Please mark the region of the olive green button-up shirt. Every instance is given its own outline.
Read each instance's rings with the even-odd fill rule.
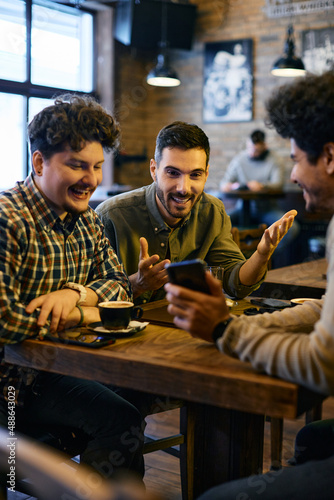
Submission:
[[[138,267],[140,248],[139,238],[144,237],[148,240],[149,255],[158,254],[161,260],[168,258],[173,262],[198,258],[204,260],[209,266],[220,266],[224,268],[223,287],[225,292],[229,295],[236,298],[243,298],[260,286],[261,281],[251,287],[241,285],[239,278],[239,270],[245,261],[244,257],[239,248],[232,239],[230,218],[226,213],[223,203],[216,197],[203,193],[200,200],[177,228],[170,228],[164,221],[157,207],[155,183],[111,198],[100,204],[96,209],[105,227],[106,233],[119,258],[123,264],[128,275],[132,275],[138,271]],[[150,291],[143,294],[135,301],[138,303],[161,299],[165,294],[163,288],[154,292]]]

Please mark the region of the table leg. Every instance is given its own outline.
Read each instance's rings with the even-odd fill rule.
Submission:
[[[199,404],[187,403],[187,423],[191,426],[189,436],[193,442],[188,444],[188,450],[191,452],[186,466],[186,457],[181,455],[181,470],[183,499],[191,500],[210,488],[224,482],[262,472],[264,427],[264,416]],[[189,459],[193,461],[193,467],[189,466]]]
[[[244,199],[243,201],[242,199],[242,208],[240,213],[240,217],[239,219],[241,227],[246,228],[248,228],[250,225],[251,220],[250,217],[250,200],[248,200]]]

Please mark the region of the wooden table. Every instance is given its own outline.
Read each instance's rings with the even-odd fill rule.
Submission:
[[[280,189],[263,189],[260,191],[253,191],[246,189],[238,189],[227,192],[222,193],[222,198],[233,199],[242,199],[242,209],[240,213],[239,224],[241,227],[248,228],[251,224],[251,220],[250,216],[251,212],[250,207],[250,202],[256,200],[263,200],[275,198],[282,198],[285,196],[285,192]]]
[[[275,417],[294,418],[324,398],[294,384],[258,373],[248,364],[221,354],[215,346],[192,338],[185,332],[176,328],[151,324],[131,338],[118,340],[114,345],[100,349],[91,349],[46,341],[28,340],[20,344],[5,346],[5,358],[7,362],[47,371],[65,374],[182,399],[186,402],[187,410],[193,414],[195,427],[194,448],[194,478],[188,478],[188,499],[196,498],[203,491],[222,482],[260,472],[262,468],[264,424],[265,415]]]
[[[327,266],[327,261],[324,259],[312,260],[290,266],[270,270],[267,274],[265,281],[258,290],[254,292],[254,295],[274,298],[291,300],[293,298],[320,298],[325,293],[327,282],[326,278]]]

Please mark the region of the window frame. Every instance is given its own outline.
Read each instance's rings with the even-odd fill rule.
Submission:
[[[0,93],[20,95],[26,98],[25,105],[25,109],[22,110],[26,119],[26,123],[28,122],[29,102],[29,98],[33,97],[51,99],[58,95],[65,93],[70,93],[78,95],[90,95],[97,98],[97,81],[96,48],[96,12],[86,8],[79,9],[93,15],[93,40],[92,55],[93,59],[92,64],[93,75],[92,76],[92,85],[93,89],[90,93],[71,89],[38,85],[31,82],[31,41],[32,19],[32,12],[33,0],[25,0],[26,37],[26,80],[22,82],[0,79]],[[25,156],[25,165],[23,165],[23,177],[27,176],[30,168],[29,161],[29,155],[26,131],[25,132],[26,153]],[[53,3],[57,3],[53,0],[49,0],[51,9]],[[68,8],[73,8],[68,6]]]

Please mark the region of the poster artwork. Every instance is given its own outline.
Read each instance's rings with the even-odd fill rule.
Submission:
[[[211,43],[205,44],[204,69],[203,98],[203,118],[204,122],[228,122],[251,121],[253,114],[253,88],[252,65],[252,39],[243,39],[239,40]]]

